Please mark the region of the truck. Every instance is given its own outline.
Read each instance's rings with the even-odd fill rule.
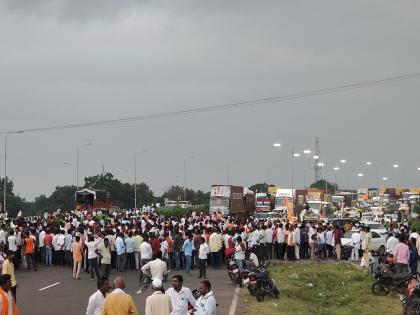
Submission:
[[[289,202],[293,204],[293,198],[295,190],[289,189],[280,189],[280,188],[276,191],[274,212],[278,213],[284,216],[287,210],[286,203],[285,205],[286,197],[289,201]]]
[[[339,207],[344,206],[342,207],[348,208],[353,206],[354,201],[358,200],[357,199],[357,193],[349,192],[338,192],[332,196],[331,202],[334,206]]]
[[[257,218],[266,218],[274,215],[273,211],[275,202],[275,198],[265,193],[256,193],[256,199],[255,212],[254,216]]]
[[[219,211],[225,216],[229,215],[238,216],[243,216],[252,214],[255,210],[255,197],[254,193],[247,188],[241,186],[223,185],[211,185],[210,196],[209,213],[213,214]]]

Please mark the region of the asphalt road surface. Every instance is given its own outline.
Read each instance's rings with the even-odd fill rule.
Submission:
[[[81,315],[85,314],[89,296],[96,291],[96,281],[90,281],[90,275],[82,271],[81,274],[81,280],[74,280],[69,267],[48,267],[39,266],[38,271],[17,271],[16,275],[19,286],[17,292],[17,303],[21,315],[47,315],[51,314],[64,315]],[[227,275],[226,271],[223,267],[219,270],[215,270],[208,268],[207,275],[212,285],[212,289],[215,293],[216,299],[218,304],[217,313],[223,315],[244,314],[239,301],[235,313],[230,313],[231,306],[234,299],[236,288],[232,283]],[[126,292],[132,296],[135,303],[140,314],[144,314],[145,303],[146,297],[152,293],[150,287],[147,292],[138,294],[139,288],[137,271],[130,271],[119,273],[113,270],[110,276],[111,283],[117,275],[123,276],[126,284]],[[173,270],[169,275],[181,274],[184,278],[184,286],[188,287],[192,289],[196,288],[200,280],[196,278],[198,270],[192,270],[191,276],[187,276],[184,271]],[[169,288],[170,282],[164,284],[165,289]]]

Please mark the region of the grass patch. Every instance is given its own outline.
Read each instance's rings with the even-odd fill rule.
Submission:
[[[271,274],[275,280],[280,292],[280,298],[276,300],[266,296],[265,301],[260,303],[245,290],[242,290],[241,298],[245,305],[246,314],[260,315],[271,314],[315,314],[330,315],[341,314],[346,315],[361,314],[402,314],[402,307],[397,296],[380,297],[374,296],[371,292],[371,286],[374,281],[370,275],[365,274],[349,263],[309,263],[288,263],[272,265]]]

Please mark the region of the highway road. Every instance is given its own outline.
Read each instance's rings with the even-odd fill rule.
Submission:
[[[18,283],[17,298],[18,306],[21,315],[44,315],[48,314],[67,315],[80,315],[85,314],[89,296],[96,291],[96,281],[90,281],[90,275],[82,271],[81,274],[81,280],[73,280],[70,267],[58,267],[54,266],[50,267],[39,266],[39,271],[17,271],[16,275]],[[215,293],[218,305],[218,314],[228,315],[243,314],[239,301],[237,308],[231,310],[232,302],[239,299],[233,297],[239,292],[227,276],[227,272],[223,268],[219,270],[208,269],[207,275],[212,284],[212,289]],[[111,282],[118,275],[124,276],[126,284],[126,292],[132,296],[135,303],[140,314],[144,314],[145,302],[147,296],[151,294],[151,289],[144,293],[137,293],[139,290],[137,271],[130,271],[119,273],[113,270],[110,277]],[[191,276],[187,276],[183,271],[173,270],[170,275],[180,274],[184,276],[184,286],[188,287],[192,289],[196,288],[200,280],[197,277],[197,270],[191,271]],[[165,289],[169,288],[170,282],[164,284]]]

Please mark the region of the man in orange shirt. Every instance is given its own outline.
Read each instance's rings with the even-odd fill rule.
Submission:
[[[36,271],[37,271],[35,259],[34,254],[34,247],[35,249],[34,239],[31,237],[29,232],[26,232],[26,237],[24,241],[25,245],[25,253],[28,269],[29,271],[31,268],[32,265],[34,269]]]
[[[76,236],[75,243],[74,241],[72,245],[73,261],[73,278],[76,279],[80,280],[80,276],[79,278],[83,258],[82,257],[82,245],[80,242],[80,236]]]
[[[14,315],[19,315],[19,314],[15,301],[11,292],[11,277],[9,274],[5,274],[0,276],[0,292],[1,314]]]

